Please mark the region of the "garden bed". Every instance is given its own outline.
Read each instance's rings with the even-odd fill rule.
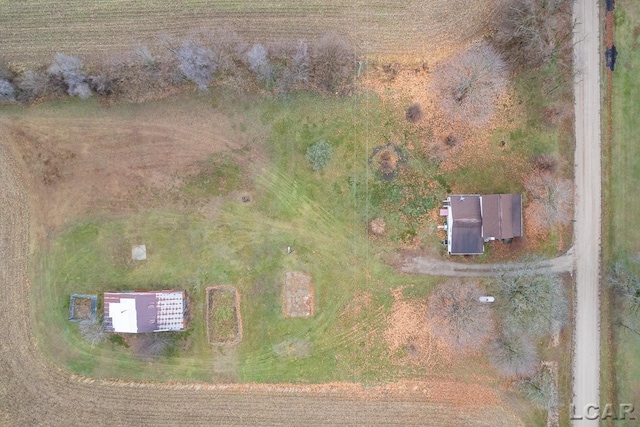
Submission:
[[[239,295],[234,287],[224,285],[209,287],[206,290],[207,304],[207,335],[209,343],[215,345],[234,345],[239,343],[242,339],[242,324],[239,309]]]

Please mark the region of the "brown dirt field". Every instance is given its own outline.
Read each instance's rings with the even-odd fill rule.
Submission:
[[[17,115],[5,114],[0,118],[0,133],[16,147],[29,172],[30,193],[37,202],[33,204],[41,228],[37,234],[58,229],[71,218],[88,214],[128,214],[157,202],[157,194],[168,194],[183,183],[180,177],[197,172],[200,163],[214,153],[242,148],[253,141],[254,135],[239,134],[231,129],[230,119],[222,113],[197,101],[190,101],[185,97],[179,97],[170,104],[160,103],[140,108],[101,109],[99,113],[81,112],[76,116],[58,114],[53,110],[37,107]],[[262,155],[253,143],[249,154],[243,153],[243,162],[258,162]],[[163,207],[169,202],[162,199]]]
[[[501,0],[448,0],[389,2],[385,0],[327,1],[305,2],[294,1],[268,2],[257,0],[191,0],[123,2],[112,0],[98,0],[88,3],[81,0],[31,0],[16,2],[3,2],[0,6],[0,57],[12,62],[38,64],[50,61],[56,51],[93,58],[112,52],[128,50],[135,44],[151,44],[162,35],[183,36],[198,28],[232,28],[251,41],[272,41],[282,39],[314,38],[330,30],[348,35],[363,54],[400,57],[419,61],[440,51],[445,51],[453,45],[463,44],[486,33],[490,19]]]

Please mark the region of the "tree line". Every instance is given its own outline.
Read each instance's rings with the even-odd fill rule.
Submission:
[[[288,92],[296,90],[314,90],[330,93],[345,93],[349,91],[355,75],[356,52],[349,40],[335,33],[328,33],[313,41],[280,41],[267,44],[245,42],[236,32],[221,30],[196,32],[182,40],[164,36],[153,48],[144,45],[127,52],[110,55],[88,64],[78,57],[58,52],[48,67],[18,72],[0,60],[0,102],[15,102],[29,104],[44,98],[67,95],[85,99],[93,95],[119,97],[130,100],[141,100],[172,91],[190,83],[202,91],[220,81],[240,89],[249,89],[252,85],[277,92]]]

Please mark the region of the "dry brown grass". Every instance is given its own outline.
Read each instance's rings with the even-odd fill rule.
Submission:
[[[390,314],[387,319],[384,337],[395,363],[413,365],[425,367],[431,370],[436,366],[444,368],[452,364],[453,354],[444,342],[437,340],[430,332],[430,327],[427,321],[427,305],[425,301],[406,301],[401,298],[401,289],[394,292],[394,301]]]
[[[71,218],[91,212],[124,213],[134,211],[151,203],[153,196],[150,192],[167,192],[182,184],[182,177],[198,172],[200,164],[212,154],[241,148],[248,144],[254,136],[234,132],[228,117],[203,103],[182,97],[171,101],[171,105],[164,103],[128,111],[122,109],[100,110],[100,114],[93,115],[90,108],[76,114],[68,109],[50,110],[39,107],[19,116],[4,115],[0,120],[0,134],[6,135],[19,151],[22,158],[29,168],[33,181],[31,191],[42,210],[35,213],[42,218],[41,224],[48,230],[57,229]],[[260,161],[259,147],[254,144],[249,154],[243,154],[242,161]],[[257,127],[249,133],[260,132]]]

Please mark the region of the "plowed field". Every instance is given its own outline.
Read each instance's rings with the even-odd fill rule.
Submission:
[[[126,50],[138,43],[151,43],[164,34],[182,36],[197,28],[232,28],[251,40],[266,41],[284,39],[313,38],[327,31],[334,31],[348,35],[364,55],[404,55],[417,59],[454,45],[462,44],[486,31],[489,18],[494,11],[499,0],[473,0],[393,1],[381,0],[331,1],[287,0],[279,2],[270,2],[259,0],[188,0],[167,1],[151,0],[129,2],[114,0],[99,0],[88,2],[80,0],[27,0],[0,2],[0,58],[14,62],[40,63],[50,61],[56,51],[92,57],[101,55],[105,52]]]

